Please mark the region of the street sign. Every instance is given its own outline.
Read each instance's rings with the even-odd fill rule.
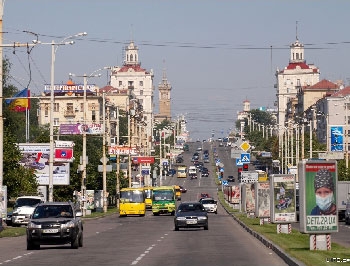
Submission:
[[[243,163],[240,158],[236,158],[236,166],[243,166]]]
[[[244,163],[250,163],[250,153],[242,153],[241,156],[241,162]]]
[[[222,183],[224,185],[228,185],[228,181],[227,180],[223,180]]]
[[[335,160],[339,159],[340,160],[344,159],[344,153],[342,152],[338,152],[332,151],[334,152],[330,151],[332,152],[328,152],[318,153],[319,160],[320,159],[331,159]]]
[[[112,172],[112,165],[106,165],[106,172]],[[103,165],[98,165],[98,172],[103,172]]]
[[[243,142],[240,146],[241,149],[246,152],[246,151],[250,149],[251,146],[250,145],[248,142]]]
[[[231,158],[240,158],[241,156],[241,154],[242,150],[238,150],[231,148]]]

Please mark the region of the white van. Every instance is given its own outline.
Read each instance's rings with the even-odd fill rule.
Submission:
[[[43,203],[43,201],[42,197],[38,196],[22,196],[17,198],[14,207],[12,215],[12,226],[14,226],[27,225],[32,214],[37,204],[42,203]]]

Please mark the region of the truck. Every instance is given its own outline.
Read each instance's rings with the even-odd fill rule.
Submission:
[[[338,195],[337,196],[337,204],[339,221],[344,220],[345,218],[345,214],[346,206],[349,199],[350,201],[350,181],[338,181],[337,190]]]

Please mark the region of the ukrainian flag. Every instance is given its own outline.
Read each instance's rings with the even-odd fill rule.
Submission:
[[[29,98],[30,94],[30,90],[27,89],[29,88],[25,88],[25,89],[21,91],[16,94],[11,98],[6,100],[5,102],[8,104],[9,104],[9,109],[13,111],[20,112],[24,112],[28,109],[30,109],[30,102]]]

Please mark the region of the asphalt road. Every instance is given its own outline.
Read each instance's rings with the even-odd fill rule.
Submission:
[[[121,218],[117,215],[108,216],[104,218],[87,220],[84,221],[84,247],[77,250],[71,249],[70,245],[58,246],[41,246],[40,250],[26,251],[26,237],[6,238],[0,239],[1,250],[0,255],[0,264],[12,266],[39,265],[51,266],[60,265],[82,265],[86,266],[105,265],[138,265],[142,266],[179,265],[183,266],[210,265],[287,265],[282,259],[247,232],[219,205],[218,214],[209,214],[209,230],[197,229],[180,229],[180,231],[174,231],[173,216],[167,215],[153,216],[152,212],[148,210],[145,217],[132,216]],[[197,180],[179,179],[175,177],[166,177],[163,181],[163,185],[174,184],[182,184],[189,190],[182,195],[182,201],[197,200],[200,193],[205,191],[217,199],[217,189],[214,182],[214,178],[211,173],[211,177],[199,178]],[[185,154],[185,162],[190,162],[187,157],[191,154]]]

